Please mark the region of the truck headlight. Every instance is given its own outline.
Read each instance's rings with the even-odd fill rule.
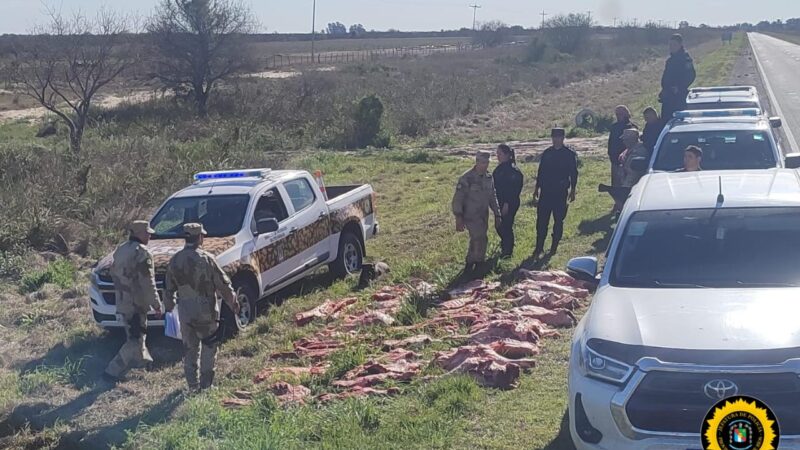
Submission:
[[[600,354],[588,347],[584,345],[580,365],[585,375],[599,380],[615,384],[623,384],[627,381],[633,370],[632,366]]]

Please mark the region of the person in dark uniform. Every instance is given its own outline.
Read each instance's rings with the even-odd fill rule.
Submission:
[[[646,123],[641,136],[641,141],[651,154],[653,153],[660,134],[664,128],[664,124],[656,111],[653,107],[648,107],[642,112]]]
[[[638,130],[638,126],[631,121],[631,114],[629,109],[625,105],[620,105],[615,108],[616,121],[611,127],[608,142],[608,154],[611,165],[611,185],[616,187],[621,186],[624,175],[624,171],[619,161],[619,157],[626,147],[622,140],[622,135],[624,130],[633,128]]]
[[[555,254],[563,234],[563,226],[568,210],[568,203],[575,200],[578,177],[577,154],[571,149],[564,145],[565,131],[561,128],[554,128],[551,133],[553,145],[542,153],[539,165],[534,194],[534,204],[537,208],[537,237],[534,256],[538,257],[543,251],[551,215],[554,221],[550,253]]]
[[[685,110],[687,106],[687,99],[689,88],[695,81],[696,74],[692,58],[686,51],[683,44],[683,37],[679,34],[673,34],[669,42],[671,56],[667,59],[661,82],[662,90],[659,96],[659,100],[662,104],[662,112],[661,116],[664,121],[672,120],[674,112],[678,111]]]
[[[498,204],[500,208],[502,220],[497,227],[497,231],[501,239],[501,258],[507,258],[512,256],[515,243],[515,238],[513,228],[516,215],[520,206],[520,197],[523,186],[523,175],[517,166],[514,150],[506,144],[500,144],[497,149],[496,154],[499,164],[493,172],[494,181]]]
[[[683,167],[674,172],[689,172],[702,171],[702,166],[701,168],[703,152],[702,149],[693,145],[689,145],[686,149],[684,153],[683,163]]]

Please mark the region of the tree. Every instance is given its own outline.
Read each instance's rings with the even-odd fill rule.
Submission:
[[[572,13],[568,15],[558,15],[549,20],[545,23],[544,34],[548,42],[552,44],[559,52],[574,54],[587,46],[592,29],[593,21],[589,14],[576,14]]]
[[[474,43],[487,47],[495,47],[513,40],[513,35],[510,28],[505,23],[498,21],[492,21],[483,24],[473,39]]]
[[[338,36],[342,36],[347,34],[347,27],[343,24],[339,22],[335,22],[333,23],[329,23],[327,27],[327,33],[331,35]]]
[[[244,35],[254,32],[258,26],[250,8],[241,0],[161,0],[147,26],[147,30],[160,54],[153,77],[161,81],[165,88],[174,90],[178,94],[186,94],[194,101],[198,116],[207,116],[209,96],[215,84],[252,67],[252,60],[243,41]]]
[[[15,45],[14,58],[10,68],[10,79],[23,89],[24,94],[32,98],[58,117],[69,128],[70,150],[75,157],[80,158],[84,133],[88,122],[91,105],[97,94],[134,62],[123,50],[122,39],[127,29],[127,19],[103,9],[92,19],[78,13],[68,18],[53,10],[49,10],[50,22],[32,29],[32,37],[20,38]]]
[[[349,31],[350,35],[354,37],[358,37],[363,35],[367,32],[365,28],[362,24],[355,24],[350,26]]]
[[[681,21],[679,24],[679,29],[688,29],[690,26],[689,22],[687,21]]]

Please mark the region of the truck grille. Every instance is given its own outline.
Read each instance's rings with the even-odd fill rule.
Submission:
[[[738,386],[738,395],[745,395],[759,399],[771,408],[777,417],[782,435],[800,435],[800,377],[794,373],[742,374],[710,373],[680,373],[655,371],[646,375],[630,399],[626,407],[626,413],[633,426],[642,430],[656,432],[700,433],[702,423],[709,410],[719,401],[705,395],[705,387],[708,382],[715,380],[730,380]]]
[[[112,282],[109,277],[109,281],[105,281],[103,277],[99,277],[101,282],[106,284],[100,286],[101,293],[106,304],[111,305],[116,305],[116,297]],[[165,274],[161,273],[157,273],[155,277],[159,298],[163,300],[163,292],[165,284]]]

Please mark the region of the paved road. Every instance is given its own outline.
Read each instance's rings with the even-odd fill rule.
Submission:
[[[770,101],[773,106],[773,113],[782,117],[784,126],[784,132],[787,138],[787,147],[791,147],[791,152],[800,152],[800,107],[800,45],[793,44],[767,35],[756,33],[750,33],[749,37]],[[783,151],[790,152],[788,148]]]

